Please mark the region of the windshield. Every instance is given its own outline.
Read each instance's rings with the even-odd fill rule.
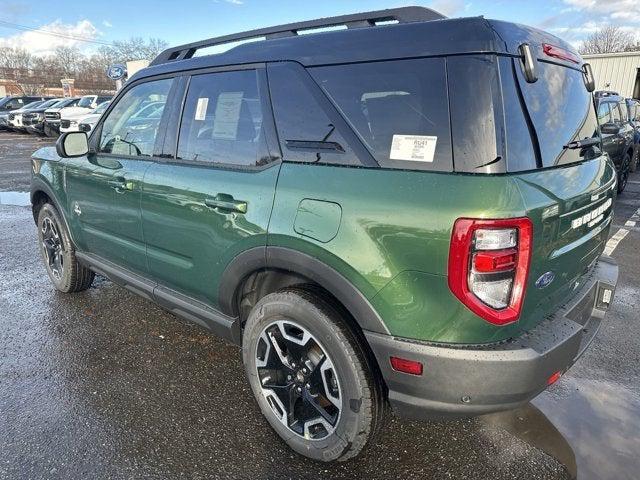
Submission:
[[[52,100],[49,100],[44,102],[40,105],[38,106],[41,108],[47,108],[56,104],[59,101],[56,99]]]
[[[102,114],[107,108],[110,103],[110,101],[106,101],[106,102],[101,103],[98,107],[91,112],[93,114]]]
[[[90,108],[94,100],[94,97],[84,97],[78,102],[77,106],[79,107],[86,108]]]
[[[22,107],[23,110],[25,110],[39,106],[40,104],[45,103],[41,100],[33,102],[32,102]]]

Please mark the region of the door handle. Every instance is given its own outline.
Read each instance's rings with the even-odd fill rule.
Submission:
[[[245,214],[247,211],[247,202],[243,201],[235,200],[229,195],[221,194],[215,198],[209,198],[204,201],[205,205],[211,208],[218,209],[226,211],[233,211]]]
[[[118,193],[123,193],[127,191],[132,191],[134,188],[134,182],[128,181],[123,177],[117,177],[116,179],[108,181],[109,186],[114,189]]]

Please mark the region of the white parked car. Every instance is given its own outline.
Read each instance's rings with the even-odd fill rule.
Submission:
[[[69,127],[65,129],[61,128],[61,132],[70,131],[83,131],[87,132],[91,131],[111,102],[110,100],[102,103],[95,109],[88,114],[77,117],[77,119],[71,119]]]
[[[96,108],[99,104],[111,99],[111,96],[86,95],[80,98],[79,102],[75,106],[66,108],[61,111],[60,124],[60,132],[73,131],[77,131],[77,124],[75,130],[68,130],[71,124],[71,121],[77,121],[78,118],[86,115]]]

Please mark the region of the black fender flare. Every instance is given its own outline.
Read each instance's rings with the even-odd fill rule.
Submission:
[[[56,208],[65,225],[65,227],[74,246],[76,243],[73,237],[73,233],[69,226],[65,213],[65,211],[53,189],[45,182],[41,179],[33,176],[30,189],[30,199],[33,210],[34,202],[34,198],[37,192],[42,192],[48,196],[53,204]]]
[[[284,247],[268,246],[249,249],[236,256],[227,266],[221,277],[218,295],[219,306],[222,312],[230,316],[238,316],[238,310],[236,300],[236,292],[242,281],[251,274],[261,269],[270,268],[283,270],[301,275],[313,281],[331,293],[351,314],[362,330],[389,335],[390,333],[384,322],[368,300],[351,282],[333,268],[314,257],[296,250]]]

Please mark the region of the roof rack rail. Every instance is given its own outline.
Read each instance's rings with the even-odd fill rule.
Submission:
[[[376,26],[376,23],[394,21],[401,23],[406,23],[437,20],[446,18],[445,16],[429,8],[411,6],[330,17],[247,31],[213,38],[169,48],[161,52],[149,65],[157,65],[171,61],[191,58],[197,50],[217,45],[262,37],[269,39],[296,36],[301,31],[343,25],[350,29]]]

